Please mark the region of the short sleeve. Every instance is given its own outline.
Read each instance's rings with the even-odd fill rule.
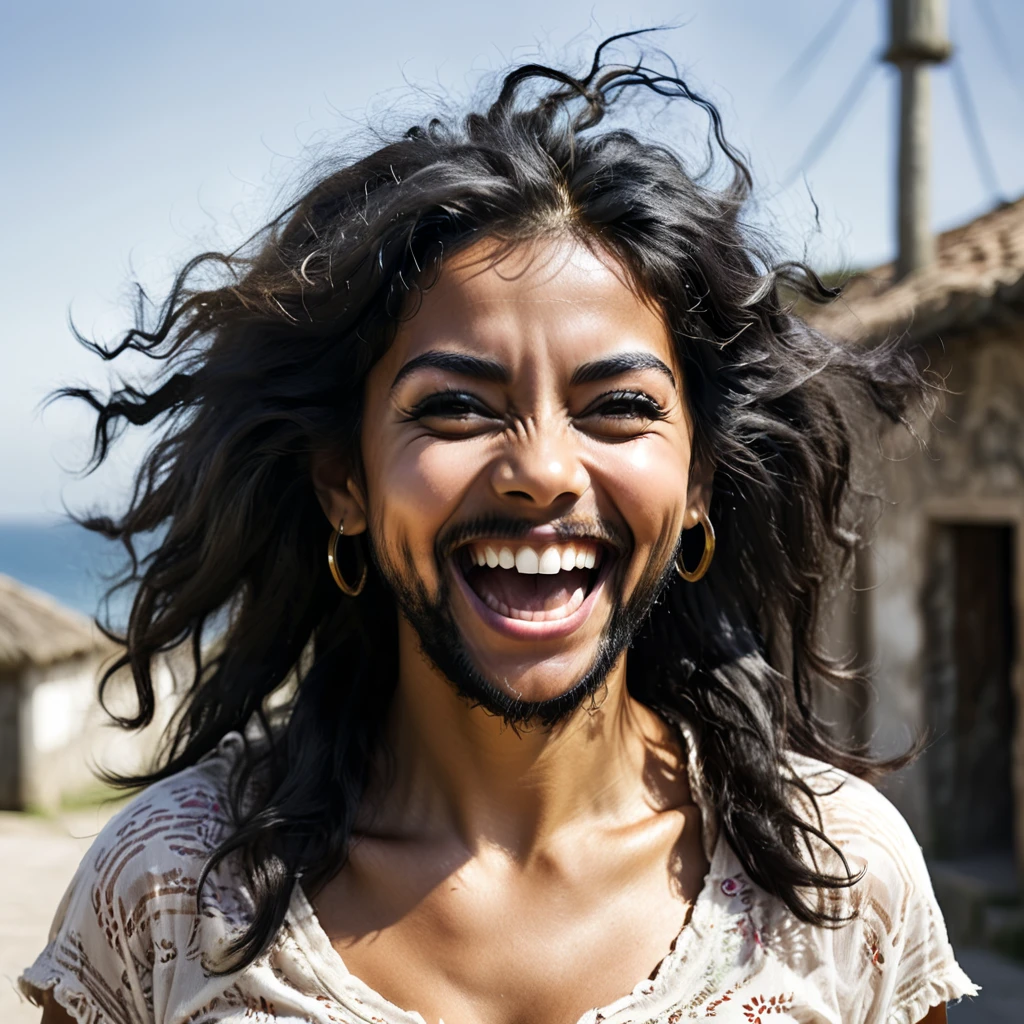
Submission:
[[[46,947],[19,979],[20,990],[34,1003],[41,1004],[46,990],[77,1024],[164,1024],[180,999],[183,986],[192,992],[202,987],[204,955],[217,939],[209,931],[225,920],[238,896],[216,882],[203,888],[203,902],[197,914],[198,877],[210,853],[216,848],[227,824],[215,773],[209,765],[187,771],[149,789],[112,818],[89,849],[57,910]]]
[[[892,938],[892,945],[895,961],[892,983],[892,993],[887,1020],[891,1024],[915,1024],[926,1015],[930,1007],[977,994],[979,990],[960,967],[948,939],[944,920],[936,899],[920,846],[902,817],[896,814],[902,827],[901,857],[895,867],[898,873],[894,881],[895,888],[902,896],[902,906]]]
[[[880,1024],[917,1024],[931,1008],[979,991],[956,962],[919,843],[902,815],[881,793],[867,783],[823,765],[824,772],[800,772],[817,794],[826,834],[842,849],[852,870],[864,874],[849,892],[855,919],[835,937],[836,961],[849,1019]]]
[[[115,879],[112,889],[104,863],[109,855],[115,818],[90,848],[59,905],[50,930],[47,946],[19,979],[19,988],[32,1002],[41,1005],[44,992],[51,989],[54,999],[79,1024],[148,1024],[153,1018],[141,967],[148,961],[148,951],[133,939],[122,892]]]

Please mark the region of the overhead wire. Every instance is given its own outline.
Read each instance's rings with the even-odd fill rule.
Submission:
[[[1024,99],[1024,85],[1018,77],[1019,65],[1007,44],[1003,32],[989,0],[976,0],[976,8],[991,45],[1008,80],[1018,94],[1020,98]]]
[[[971,152],[982,184],[997,202],[1004,201],[993,159],[986,143],[961,59],[955,54],[949,64],[958,108],[970,145]]]
[[[823,58],[829,47],[836,37],[850,13],[856,5],[857,0],[840,0],[830,17],[795,58],[776,84],[772,94],[774,102],[789,103],[800,90]]]
[[[983,185],[998,202],[1004,199],[994,161],[988,147],[960,55],[954,55],[949,65],[955,98],[977,172]],[[783,188],[788,188],[811,168],[828,148],[856,106],[866,87],[879,60],[880,53],[872,53],[863,63],[829,116],[783,181]],[[799,91],[821,59],[855,5],[856,0],[841,0],[830,17],[798,55],[778,82],[773,94],[779,96],[788,90],[790,99]],[[1016,87],[1018,83],[1014,76],[1012,59],[999,31],[999,26],[988,0],[977,0],[976,6],[1005,72]]]
[[[801,158],[793,167],[783,182],[783,188],[788,188],[818,160],[828,147],[855,107],[879,62],[879,54],[875,52],[868,55],[833,111],[806,148]]]

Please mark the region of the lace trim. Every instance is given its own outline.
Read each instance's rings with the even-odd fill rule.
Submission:
[[[887,1024],[918,1024],[933,1006],[958,1001],[965,996],[977,996],[981,988],[973,983],[957,963],[953,962],[947,966],[943,974],[926,980],[906,999],[898,1006],[891,1009],[887,1018]]]
[[[48,991],[52,992],[54,1001],[78,1024],[107,1024],[99,1008],[92,1004],[78,978],[62,970],[48,955],[48,949],[28,968],[17,979],[18,990],[29,1002],[38,1007],[43,1007],[44,994]]]

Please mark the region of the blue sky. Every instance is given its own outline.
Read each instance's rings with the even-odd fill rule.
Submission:
[[[788,67],[837,9],[838,0],[648,0],[487,3],[390,1],[386,3],[243,3],[226,1],[37,3],[5,6],[0,49],[0,179],[6,242],[0,249],[0,519],[58,515],[62,504],[117,503],[141,441],[129,443],[111,468],[80,482],[67,471],[81,460],[90,421],[73,406],[38,407],[47,392],[64,381],[106,382],[110,369],[77,348],[67,328],[69,309],[85,332],[113,336],[129,320],[129,281],[137,277],[157,297],[175,266],[200,247],[234,245],[280,204],[316,156],[359,148],[358,130],[368,122],[407,123],[443,96],[456,103],[470,96],[490,72],[538,56],[580,64],[599,37],[628,28],[674,24],[656,42],[674,57],[690,81],[720,103],[729,136],[752,158],[758,189],[757,220],[793,255],[808,253],[820,267],[872,264],[889,258],[892,246],[895,88],[889,68],[878,67],[834,143],[805,176],[822,213],[818,230],[804,181],[782,185],[861,67],[881,47],[886,29],[883,0],[843,0],[852,7],[838,38],[817,59],[795,97],[777,88]],[[1006,198],[1024,194],[1024,61],[1012,81],[982,17],[987,9],[995,20],[1003,49],[1024,46],[1024,4],[1017,0],[951,0],[952,32]],[[948,70],[934,75],[934,222],[939,229],[971,218],[993,202],[975,168],[955,103]]]

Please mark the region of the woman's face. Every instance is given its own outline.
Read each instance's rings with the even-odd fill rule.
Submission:
[[[670,566],[681,530],[694,524],[707,496],[703,485],[688,496],[692,432],[679,364],[662,316],[633,292],[613,258],[562,238],[520,246],[498,262],[488,258],[489,243],[479,243],[450,262],[367,379],[362,437],[363,483],[332,504],[335,525],[344,515],[347,536],[365,520],[379,564],[430,659],[468,696],[493,705],[526,707],[577,691],[579,700],[595,689],[623,652]]]

